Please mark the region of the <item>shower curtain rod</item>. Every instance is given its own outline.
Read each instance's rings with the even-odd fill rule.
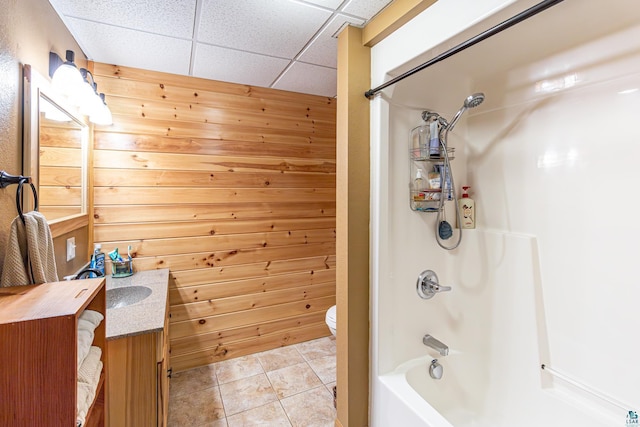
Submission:
[[[374,95],[387,87],[396,83],[426,68],[452,56],[482,41],[507,29],[547,9],[565,0],[545,0],[483,32],[465,41],[422,64],[390,80],[375,88],[369,90],[363,95],[371,100]]]

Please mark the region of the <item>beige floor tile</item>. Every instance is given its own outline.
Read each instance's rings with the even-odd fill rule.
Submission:
[[[291,422],[294,427],[333,427],[335,422],[336,412],[333,406],[333,398],[324,385],[317,388],[301,393],[292,396],[281,400],[282,405]]]
[[[258,407],[277,400],[277,397],[266,376],[263,372],[262,374],[220,385],[220,391],[227,416],[233,415],[244,411]]]
[[[170,398],[168,426],[173,427],[195,426],[206,425],[213,423],[225,417],[225,413],[223,407],[219,387],[214,387],[196,392]],[[218,424],[223,426],[225,424]]]
[[[288,346],[271,350],[256,354],[266,372],[272,371],[297,364],[305,361],[305,360],[294,346]]]
[[[217,377],[219,384],[222,384],[253,376],[264,372],[263,368],[258,359],[255,355],[249,355],[247,356],[231,359],[215,364]]]
[[[215,368],[213,364],[192,369],[176,373],[173,374],[170,383],[170,398],[201,390],[207,389],[218,385],[215,372]]]
[[[267,376],[279,399],[281,399],[322,385],[321,381],[306,361],[298,364],[273,371],[267,372]]]
[[[291,427],[291,424],[282,407],[280,402],[276,401],[235,415],[230,416],[228,419],[228,427],[251,427],[255,426],[276,427]]]
[[[313,359],[308,362],[311,367],[316,374],[324,384],[332,383],[336,381],[336,356],[335,355],[331,356],[327,356]]]
[[[336,385],[336,382],[331,382],[327,384],[324,384],[333,396],[333,387],[337,386]]]
[[[335,340],[330,339],[329,337],[327,337],[300,343],[294,345],[307,361],[327,356],[331,356],[336,354],[336,345]]]
[[[211,423],[206,423],[202,425],[198,425],[197,427],[228,427],[227,419],[220,419],[215,421]]]

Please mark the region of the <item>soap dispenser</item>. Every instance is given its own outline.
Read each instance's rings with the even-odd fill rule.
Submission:
[[[470,198],[468,192],[469,186],[462,186],[463,192],[462,197],[458,200],[458,204],[460,215],[460,221],[459,228],[466,229],[474,229],[476,220],[475,213],[475,204],[474,200]]]

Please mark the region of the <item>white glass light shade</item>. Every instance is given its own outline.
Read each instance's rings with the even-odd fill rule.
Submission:
[[[110,125],[113,123],[112,116],[111,112],[107,105],[102,101],[102,98],[98,98],[101,102],[100,101],[101,106],[94,114],[89,117],[89,120],[93,123],[97,125]],[[101,97],[103,96],[101,93]]]
[[[102,107],[103,103],[101,99],[90,84],[85,81],[82,85],[81,89],[78,93],[79,105],[81,114],[88,116],[91,116],[97,113]]]
[[[57,68],[52,78],[52,87],[59,93],[66,96],[76,93],[83,84],[83,79],[78,69],[72,63],[66,62]],[[73,99],[73,96],[69,97]]]

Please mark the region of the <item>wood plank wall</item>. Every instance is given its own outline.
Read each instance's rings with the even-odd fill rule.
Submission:
[[[324,319],[326,309],[335,303],[336,101],[328,98],[146,71],[96,63],[93,68],[100,91],[105,93],[115,121],[112,126],[94,128],[94,237],[107,253],[117,246],[124,253],[128,245],[133,245],[134,269],[170,268],[170,327],[171,365],[175,371],[329,335]]]

